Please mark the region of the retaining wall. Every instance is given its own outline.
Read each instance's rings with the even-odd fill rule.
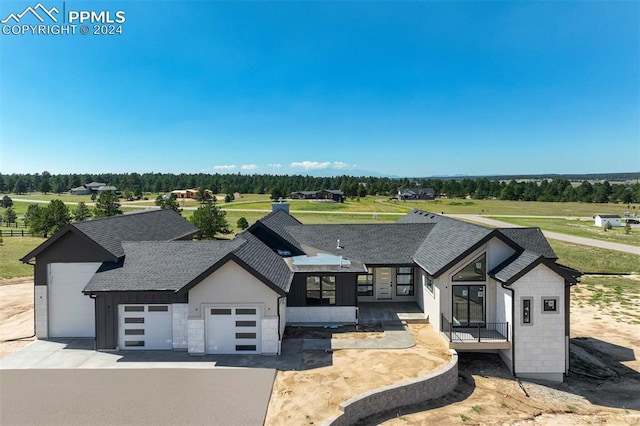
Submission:
[[[452,391],[456,387],[458,380],[458,357],[456,351],[451,349],[451,360],[442,370],[420,377],[370,391],[354,397],[338,406],[343,413],[325,421],[322,426],[343,426],[352,425],[363,419],[377,414],[441,397]]]

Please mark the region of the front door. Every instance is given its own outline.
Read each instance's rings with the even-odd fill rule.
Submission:
[[[453,288],[453,325],[462,327],[477,326],[484,326],[485,318],[485,285],[455,285]]]
[[[375,287],[376,285],[376,300],[391,300],[393,295],[392,290],[392,275],[391,268],[386,267],[384,268],[376,268]]]

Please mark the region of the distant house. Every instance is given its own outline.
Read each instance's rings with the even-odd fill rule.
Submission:
[[[291,199],[308,200],[331,200],[335,202],[344,202],[344,193],[339,190],[321,190],[317,191],[296,191],[291,193]]]
[[[171,191],[171,194],[175,196],[178,199],[192,199],[196,198],[198,192],[198,188],[191,188],[193,189],[177,190]],[[205,190],[206,193],[211,197],[213,197],[213,192],[210,190]]]
[[[407,189],[400,189],[396,198],[399,200],[431,200],[435,199],[435,190],[432,188],[409,188]]]
[[[94,181],[90,183],[79,186],[70,190],[71,195],[88,195],[95,194],[99,195],[103,192],[108,191],[116,192],[118,188],[114,186],[110,186],[105,183],[97,182]]]
[[[612,227],[622,227],[622,219],[620,215],[614,215],[601,214],[594,216],[595,226],[601,227],[605,227],[609,222]]]

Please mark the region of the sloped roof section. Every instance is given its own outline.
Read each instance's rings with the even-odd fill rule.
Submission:
[[[298,242],[307,255],[312,255],[318,252],[330,253],[338,256],[372,265],[377,264],[412,264],[414,255],[426,237],[432,230],[434,226],[421,224],[345,224],[343,225],[310,225],[291,227],[287,227],[286,231]],[[340,248],[336,248],[340,239]]]
[[[546,258],[557,259],[557,256],[540,229],[538,228],[499,228],[498,231],[513,241],[524,249],[541,255]]]
[[[125,256],[121,241],[165,241],[185,238],[196,233],[199,229],[170,209],[155,209],[145,211],[69,224],[63,228],[31,252],[24,256],[20,261],[27,262],[45,250],[68,232],[80,233],[109,254],[114,257],[114,261]]]
[[[496,280],[506,284],[510,284],[522,275],[523,273],[532,268],[542,261],[543,257],[539,254],[534,253],[526,250],[515,254],[489,272],[489,275]]]
[[[179,239],[192,235],[199,229],[176,213],[169,209],[159,209],[105,218],[82,222],[77,222],[72,225],[115,256],[119,258],[124,255],[122,241],[163,241]]]
[[[292,216],[281,210],[273,212],[258,220],[253,226],[249,228],[250,233],[259,223],[270,230],[284,240],[293,247],[302,250],[296,239],[291,236],[287,230],[288,227],[294,227],[302,225],[302,223]]]
[[[238,260],[248,266],[248,270],[270,286],[278,289],[282,293],[288,292],[293,274],[282,259],[258,239],[249,234],[243,234],[232,240],[192,241],[172,241],[122,242],[126,258],[121,264],[114,268],[110,265],[100,269],[90,280],[83,291],[87,292],[122,291],[179,291],[193,286],[204,279],[229,260]]]

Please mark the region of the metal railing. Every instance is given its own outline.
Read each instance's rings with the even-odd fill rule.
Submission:
[[[447,337],[450,342],[458,342],[462,343],[473,342],[486,342],[509,341],[509,322],[499,322],[483,323],[461,326],[454,325],[441,313],[441,330]]]

